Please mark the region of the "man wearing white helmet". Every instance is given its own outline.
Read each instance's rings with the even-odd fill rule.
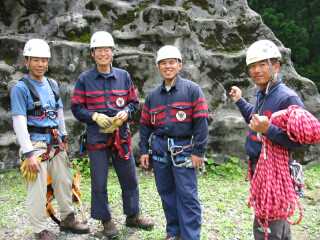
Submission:
[[[28,211],[30,217],[30,221],[36,235],[36,239],[51,240],[56,239],[56,236],[51,232],[47,230],[46,220],[47,216],[46,209],[47,175],[51,175],[55,196],[59,205],[61,218],[60,230],[65,231],[70,231],[76,233],[89,233],[89,228],[75,219],[74,211],[72,207],[72,179],[68,157],[66,153],[67,134],[65,126],[62,101],[59,95],[59,89],[56,81],[48,78],[44,75],[48,69],[48,61],[51,56],[48,44],[43,39],[31,39],[25,45],[23,54],[28,72],[11,90],[11,108],[14,130],[21,148],[22,158],[23,162],[21,168],[22,174],[26,178],[28,187],[27,201]]]
[[[271,40],[260,40],[253,43],[248,49],[246,55],[246,62],[248,69],[248,74],[258,88],[256,99],[256,103],[253,105],[247,102],[242,96],[241,90],[235,86],[231,86],[230,96],[237,106],[245,120],[249,125],[250,130],[247,136],[245,148],[249,159],[249,176],[253,176],[261,151],[261,133],[274,143],[282,146],[291,150],[299,147],[299,144],[290,140],[286,133],[276,126],[269,122],[272,113],[288,108],[291,105],[298,105],[303,107],[303,103],[295,92],[282,83],[282,76],[280,75],[281,65],[281,54],[277,46]],[[287,240],[291,239],[290,226],[286,220],[277,220],[269,223],[269,240]],[[253,230],[255,240],[264,240],[264,231],[255,217]]]
[[[122,189],[123,211],[126,216],[126,225],[130,227],[135,227],[150,230],[153,228],[153,221],[140,215],[138,183],[136,173],[135,162],[131,150],[131,139],[128,121],[132,119],[132,114],[137,111],[138,105],[138,100],[135,88],[128,72],[122,69],[118,68],[112,66],[114,42],[113,38],[108,32],[102,31],[98,31],[93,34],[90,41],[91,55],[96,64],[96,66],[80,75],[76,83],[72,100],[72,111],[75,117],[80,121],[86,123],[87,127],[87,148],[90,160],[92,197],[91,200],[91,216],[95,219],[101,220],[104,228],[103,234],[108,237],[114,237],[118,235],[118,231],[115,224],[112,220],[108,202],[107,182],[109,163],[110,157],[118,178]],[[117,122],[116,127],[111,127]]]
[[[180,51],[174,46],[168,45],[159,49],[156,60],[157,67],[163,80],[162,84],[153,90],[147,97],[142,111],[140,123],[140,151],[141,155],[140,160],[142,167],[148,169],[152,162],[154,170],[157,189],[161,199],[167,223],[166,228],[167,240],[181,239],[196,240],[200,239],[201,219],[201,207],[198,199],[197,182],[197,169],[202,167],[204,154],[208,136],[208,107],[203,93],[199,85],[189,80],[183,78],[178,74],[182,68],[182,59]]]

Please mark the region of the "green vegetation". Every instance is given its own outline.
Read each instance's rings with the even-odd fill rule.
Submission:
[[[136,10],[130,10],[123,14],[124,15],[119,15],[117,19],[115,20],[114,25],[114,29],[119,30],[124,26],[134,21],[136,16]]]
[[[251,229],[252,221],[252,209],[247,208],[248,188],[249,182],[245,181],[246,171],[243,167],[239,159],[231,157],[224,165],[216,165],[214,159],[209,158],[206,172],[199,175],[199,194],[203,209],[202,240],[216,239],[223,240],[237,239],[242,240],[252,239]],[[140,193],[142,212],[154,218],[157,224],[154,230],[150,232],[129,229],[123,226],[124,218],[122,211],[121,190],[114,170],[111,168],[109,175],[109,199],[113,215],[120,230],[121,234],[120,240],[125,239],[158,240],[163,239],[165,234],[165,222],[160,199],[156,191],[153,174],[149,172],[138,170]],[[26,192],[25,187],[17,170],[13,170],[5,173],[0,173],[0,238],[5,231],[10,232],[14,232],[14,236],[10,235],[12,239],[20,239],[31,234],[26,222],[27,221],[22,219],[26,216],[24,205]],[[306,196],[301,202],[304,208],[304,219],[301,224],[293,227],[293,231],[294,239],[298,239],[319,240],[320,216],[320,196],[316,195],[320,190],[320,165],[316,165],[305,170],[306,184]],[[76,164],[83,173],[81,182],[82,198],[87,216],[89,215],[90,209],[90,180],[87,159],[78,159]],[[91,229],[95,232],[99,230],[99,223],[90,219],[89,222]],[[92,239],[93,234],[83,239]],[[69,239],[62,234],[60,239]],[[19,228],[21,232],[14,230]]]
[[[93,10],[92,11],[96,9],[96,7],[94,3],[94,2],[91,1],[85,5],[85,8],[89,10]]]
[[[174,0],[160,0],[159,5],[163,5],[174,6],[176,5],[176,1]]]
[[[209,10],[209,4],[207,0],[192,0],[192,2],[193,4],[202,8],[206,10]]]
[[[145,1],[140,1],[136,9],[138,11],[136,12],[140,12],[142,11],[146,8],[151,4],[152,4],[153,1],[151,0],[143,0]]]
[[[99,7],[99,9],[101,13],[104,17],[107,17],[110,10],[112,10],[112,8],[109,4],[105,3],[107,4],[101,4]]]
[[[283,43],[292,50],[292,57],[295,67],[300,74],[313,80],[317,85],[320,90],[320,44],[319,46],[320,38],[320,0],[308,0],[294,1],[290,0],[276,1],[252,0],[248,0],[249,5],[262,16],[263,20]]]
[[[205,10],[209,10],[209,2],[206,0],[186,0],[188,1],[184,1],[183,6],[183,7],[185,10],[189,10],[192,6],[192,4],[193,4]]]
[[[80,33],[80,32],[72,30],[66,33],[66,35],[69,41],[73,41],[77,42],[86,43],[90,42],[90,40],[91,34],[89,29],[84,29],[84,31]]]

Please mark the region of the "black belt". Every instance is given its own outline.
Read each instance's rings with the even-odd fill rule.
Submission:
[[[47,134],[51,133],[52,128],[53,129],[57,129],[57,127],[40,127],[32,126],[28,126],[28,129],[29,133],[34,133]]]
[[[176,136],[162,135],[155,135],[162,138],[170,138],[178,140],[188,140],[192,138],[192,136]]]

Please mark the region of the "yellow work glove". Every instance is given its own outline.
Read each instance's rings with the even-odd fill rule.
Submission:
[[[100,132],[103,133],[112,133],[121,126],[122,126],[122,125],[124,121],[116,116],[111,118],[112,122],[112,123],[109,127],[103,128],[100,129]]]
[[[95,112],[92,116],[92,120],[96,122],[97,123],[99,127],[104,128],[109,127],[112,123],[112,119],[106,115],[104,114]]]
[[[20,170],[23,177],[28,182],[34,182],[36,180],[38,172],[36,171],[32,171],[28,168],[27,164],[27,160],[24,160],[21,165]],[[41,160],[41,157],[39,156],[38,155],[37,160],[40,164]]]

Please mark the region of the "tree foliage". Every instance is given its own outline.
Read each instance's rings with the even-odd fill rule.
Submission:
[[[283,1],[273,0],[268,1],[260,0],[248,0],[249,6],[261,15],[265,24],[271,28],[275,34],[284,44],[284,45],[292,50],[292,57],[296,70],[302,75],[314,81],[320,90],[320,10],[320,0],[302,0],[298,1],[294,0],[281,0]]]

